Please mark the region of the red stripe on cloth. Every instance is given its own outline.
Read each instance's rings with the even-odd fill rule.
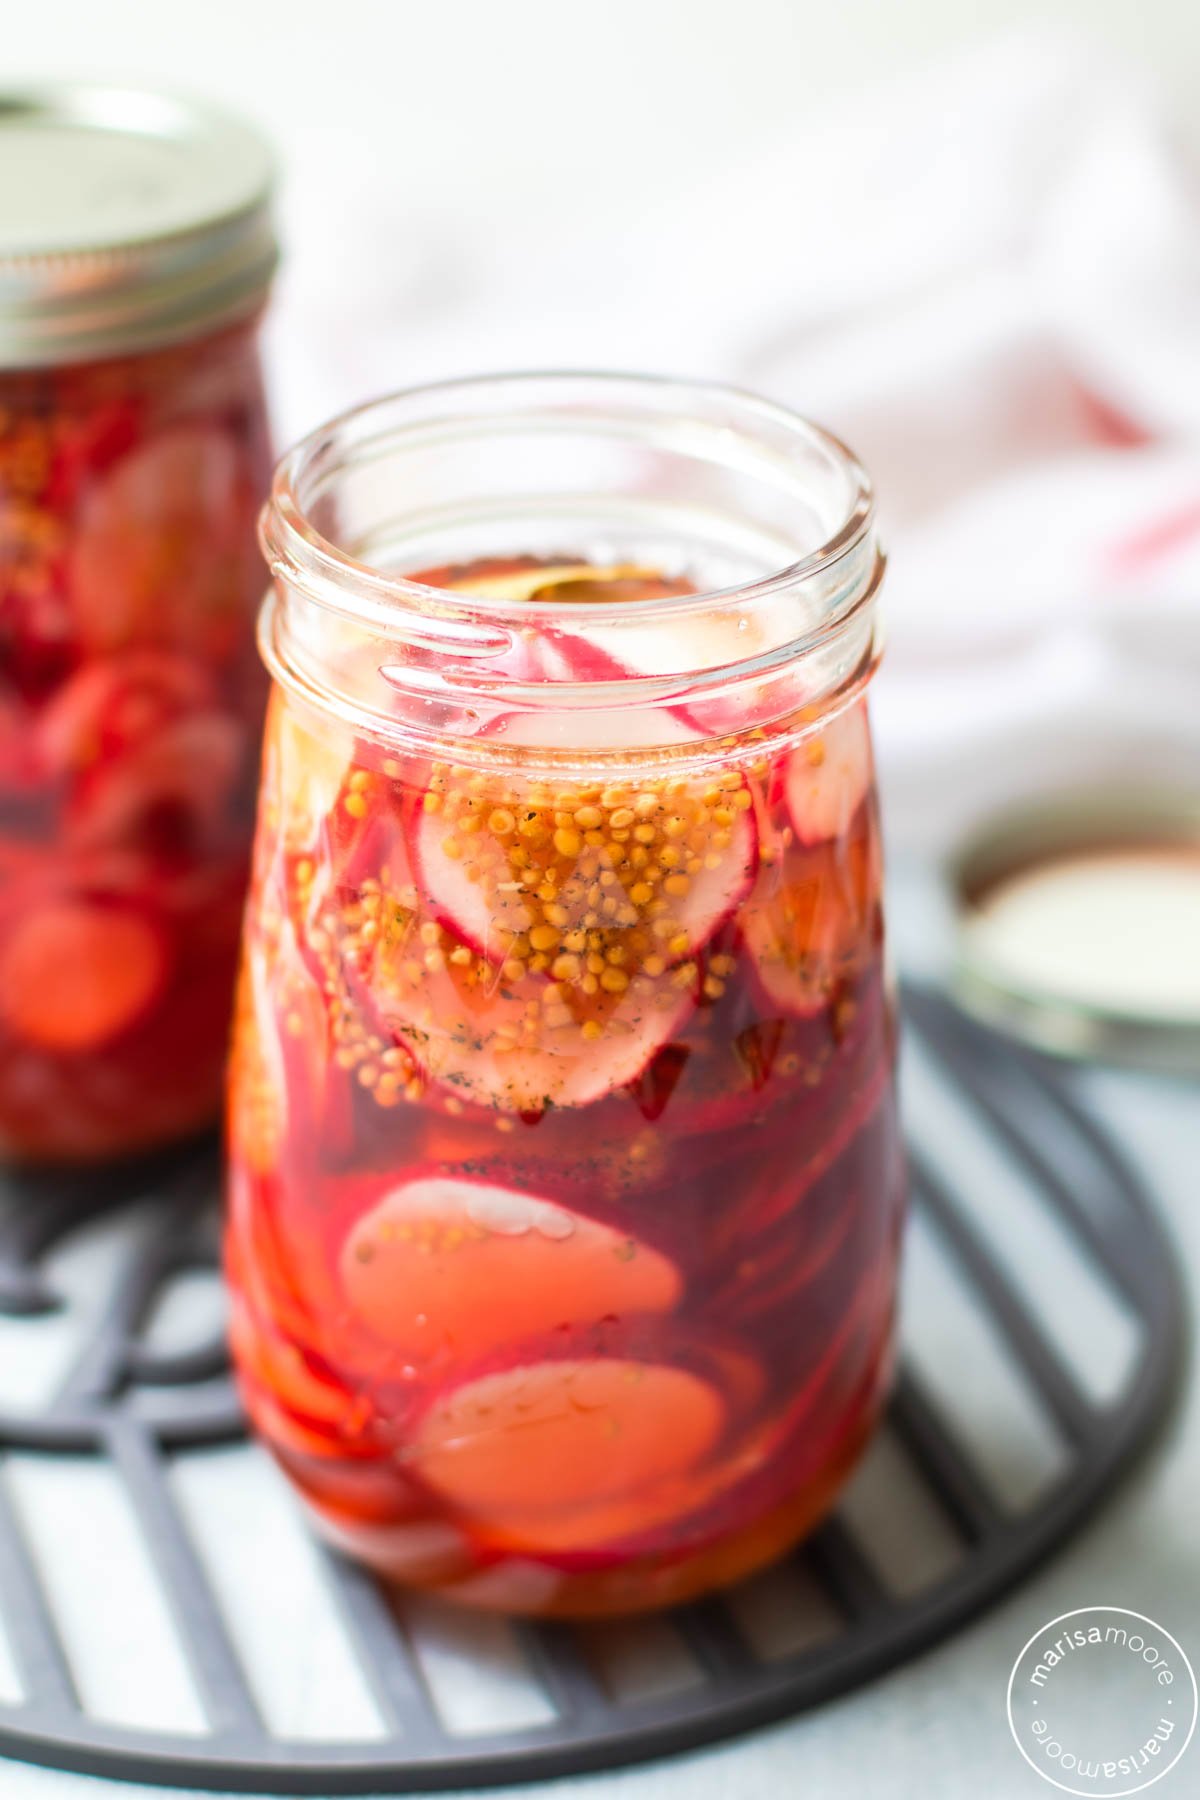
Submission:
[[[1184,506],[1144,527],[1111,549],[1105,559],[1113,574],[1126,575],[1137,573],[1142,567],[1174,552],[1200,533],[1200,497]]]

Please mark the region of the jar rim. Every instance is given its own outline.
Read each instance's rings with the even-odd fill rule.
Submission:
[[[875,526],[874,490],[868,474],[852,451],[833,433],[781,405],[733,384],[669,376],[581,369],[516,371],[418,384],[343,411],[299,440],[279,461],[260,521],[260,540],[271,572],[325,607],[361,622],[396,628],[406,610],[452,623],[458,614],[529,626],[563,619],[562,601],[513,600],[431,586],[360,560],[317,529],[308,515],[304,484],[316,474],[328,481],[347,468],[355,451],[379,450],[380,442],[426,423],[418,410],[422,402],[481,400],[485,412],[488,397],[542,391],[560,405],[575,393],[599,391],[613,401],[642,399],[674,404],[674,412],[685,421],[719,404],[737,413],[736,424],[773,430],[791,441],[795,451],[817,452],[842,476],[847,496],[841,519],[818,546],[760,577],[726,586],[636,601],[637,616],[652,619],[678,617],[718,605],[759,603],[821,575],[859,548]],[[601,623],[629,616],[629,600],[588,601],[588,619]],[[471,654],[464,631],[451,630],[455,654]],[[410,408],[417,414],[408,423],[389,427],[388,420]],[[479,654],[491,654],[495,643],[479,642]]]

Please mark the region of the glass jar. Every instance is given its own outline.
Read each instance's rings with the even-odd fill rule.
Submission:
[[[275,579],[259,634],[274,679],[231,1083],[228,1251],[234,1349],[249,1413],[330,1540],[392,1578],[474,1605],[570,1617],[659,1607],[733,1580],[784,1550],[826,1511],[870,1434],[887,1380],[903,1187],[893,1088],[894,1020],[883,956],[879,841],[864,690],[877,660],[873,605],[882,567],[865,475],[840,443],[779,409],[726,389],[593,375],[471,381],[404,394],[345,417],[302,443],[278,469],[262,532]]]
[[[271,473],[257,328],[276,254],[268,213],[270,162],[257,136],[222,117],[149,94],[67,88],[0,97],[0,172],[13,199],[0,222],[0,1155],[19,1161],[104,1159],[162,1144],[209,1124],[218,1113],[252,829],[257,752],[266,684],[254,646],[253,620],[263,586],[254,525]]]

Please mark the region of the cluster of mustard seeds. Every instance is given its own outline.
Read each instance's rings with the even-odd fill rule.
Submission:
[[[63,425],[57,416],[43,420],[27,416],[21,408],[0,408],[0,540],[3,544],[6,586],[15,597],[38,599],[53,588],[54,565],[62,554],[68,535],[68,521],[43,498],[54,460],[54,437]]]
[[[522,782],[446,763],[433,766],[424,792],[408,787],[400,764],[347,770],[335,805],[351,837],[382,814],[391,819],[392,864],[335,887],[330,878],[345,862],[329,845],[290,860],[291,902],[323,992],[333,1062],[384,1108],[421,1100],[433,1080],[443,1109],[461,1114],[465,1098],[493,1106],[498,1129],[510,1129],[532,1076],[524,1068],[506,1085],[501,1065],[506,1055],[551,1052],[544,1070],[547,1102],[554,1100],[554,1053],[573,1057],[604,1038],[637,1033],[650,1013],[676,1011],[689,997],[718,1002],[737,966],[730,948],[703,950],[714,921],[740,894],[754,854],[753,795],[745,775],[731,768],[704,779],[668,776],[634,784]],[[756,946],[756,955],[806,964],[812,901],[775,884],[758,901],[777,922],[773,944]],[[312,1028],[301,1009],[283,1010],[283,1029],[295,1037]],[[454,928],[464,907],[478,934]],[[489,1068],[473,1072],[470,1058],[485,1052]],[[761,784],[768,770],[761,760],[748,773]],[[777,854],[787,849],[781,831],[772,834]],[[768,862],[769,843],[758,842],[758,860]]]
[[[378,877],[364,877],[354,899],[327,898],[306,938],[318,962],[328,1011],[334,1066],[352,1075],[381,1107],[390,1108],[403,1100],[418,1101],[424,1090],[424,1081],[405,1047],[384,1040],[350,987],[354,974],[369,980],[372,956],[382,936],[407,940],[415,918],[416,890],[407,890],[400,901],[386,886],[388,872],[385,868]],[[295,874],[300,894],[313,879],[312,863],[302,858]],[[288,1030],[303,1030],[303,1021],[295,1014],[284,1020]]]
[[[379,1251],[397,1243],[409,1246],[418,1254],[430,1256],[456,1252],[468,1244],[486,1242],[493,1234],[486,1227],[469,1218],[451,1222],[431,1216],[410,1220],[381,1219],[374,1222],[371,1228],[373,1235],[359,1228],[353,1239],[355,1260],[363,1264],[372,1262]]]
[[[584,999],[624,992],[638,975],[658,979],[671,970],[676,988],[691,987],[699,972],[690,960],[697,938],[688,925],[689,906],[705,908],[704,885],[737,893],[748,853],[738,817],[752,808],[752,795],[737,771],[722,772],[705,785],[673,777],[636,786],[585,784],[558,789],[536,784],[522,791],[470,770],[437,765],[422,804],[442,857],[459,866],[464,881],[479,889],[505,979],[515,984],[528,973],[541,974]]]
[[[522,785],[441,763],[421,795],[404,789],[400,769],[351,769],[337,801],[351,831],[383,807],[440,856],[465,895],[476,889],[486,942],[467,941],[438,903],[436,880],[419,891],[400,839],[396,862],[333,892],[317,858],[300,857],[291,865],[294,897],[327,1002],[334,1061],[385,1107],[422,1097],[427,1073],[438,1078],[439,1042],[501,1058],[520,1052],[573,1049],[636,1030],[648,1012],[676,1010],[688,992],[717,1000],[735,966],[732,954],[696,955],[727,895],[736,897],[752,864],[753,840],[744,816],[754,803],[742,775],[730,769],[702,782],[671,777],[636,785]],[[285,1029],[304,1030],[302,1018],[285,1016]],[[459,1111],[463,1102],[450,1092],[442,1104]]]

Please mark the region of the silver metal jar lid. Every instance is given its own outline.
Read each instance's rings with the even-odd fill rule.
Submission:
[[[257,132],[216,109],[153,92],[94,86],[49,86],[0,92],[0,368],[38,367],[148,349],[235,321],[261,302],[279,256],[270,211],[274,160]]]
[[[1200,1074],[1200,795],[1158,790],[1078,792],[1017,810],[981,827],[948,868],[956,917],[955,981],[959,997],[969,1010],[1050,1052],[1081,1058],[1126,1062],[1177,1073]]]

